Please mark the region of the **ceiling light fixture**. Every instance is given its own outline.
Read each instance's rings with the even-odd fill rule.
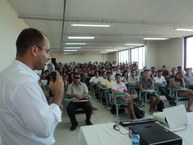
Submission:
[[[68,39],[95,39],[95,37],[93,36],[69,36]]]
[[[193,29],[183,28],[177,28],[174,30],[179,31],[183,31],[192,32],[193,30]]]
[[[144,40],[166,40],[170,38],[168,38],[144,38]]]
[[[67,45],[86,45],[86,43],[64,43]]]
[[[104,53],[103,54],[108,52],[106,51],[100,51],[100,53]]]
[[[119,50],[112,49],[108,49],[105,51],[110,52],[114,52]]]
[[[143,45],[145,44],[135,43],[127,43],[124,45],[131,46],[135,46],[138,45],[136,46]]]
[[[71,26],[80,27],[101,27],[106,28],[111,27],[111,25],[103,24],[71,24]]]
[[[71,50],[64,50],[62,51],[67,52],[77,51],[79,50],[73,50],[75,49]]]
[[[81,49],[83,47],[64,47],[64,49]]]
[[[62,53],[66,55],[72,54],[74,53]]]

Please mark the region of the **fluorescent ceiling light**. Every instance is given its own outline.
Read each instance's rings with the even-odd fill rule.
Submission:
[[[93,36],[69,36],[68,39],[95,39],[95,37]]]
[[[70,54],[74,54],[72,53],[64,53],[63,54],[67,55]]]
[[[64,49],[80,49],[82,47],[64,47]]]
[[[170,38],[168,38],[144,38],[144,40],[166,40]]]
[[[106,51],[102,51],[99,53],[108,53]]]
[[[119,50],[112,49],[108,49],[105,51],[110,52],[114,52]]]
[[[84,27],[107,27],[105,28],[111,27],[111,25],[103,24],[71,24],[71,26]]]
[[[134,46],[138,45],[136,46],[140,45],[144,45],[145,44],[135,43],[127,43],[124,45]]]
[[[79,50],[73,50],[75,49],[71,50],[64,50],[62,51],[67,52],[77,51]]]
[[[185,31],[192,32],[193,30],[193,29],[183,28],[177,28],[174,30],[179,31]]]
[[[86,45],[86,43],[64,43],[67,45]]]

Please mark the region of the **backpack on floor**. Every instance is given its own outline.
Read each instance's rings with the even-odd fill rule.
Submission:
[[[111,112],[112,114],[116,114],[116,108],[114,103],[111,107]],[[124,107],[120,107],[118,110],[118,113],[121,113],[125,112],[125,111]]]
[[[162,100],[161,100],[157,106],[157,111],[162,112],[165,107],[164,108],[164,104]]]
[[[138,119],[143,118],[145,116],[145,112],[144,111],[139,109],[134,103],[133,105],[135,114]]]

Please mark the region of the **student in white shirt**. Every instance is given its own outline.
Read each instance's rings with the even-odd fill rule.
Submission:
[[[60,106],[62,101],[63,93],[64,88],[62,79],[58,72],[56,72],[56,78],[55,82],[51,81],[50,84],[50,88],[54,95],[54,97],[50,105],[48,104],[45,96],[39,84],[38,85],[39,76],[33,71],[43,69],[46,63],[50,56],[49,51],[50,45],[47,36],[38,30],[31,28],[27,28],[22,31],[19,35],[16,42],[17,51],[16,58],[13,63],[0,73],[0,134],[2,141],[2,145],[52,145],[55,143],[54,136],[54,131],[56,126],[61,120],[61,113]]]
[[[126,85],[122,82],[121,81],[121,76],[120,74],[116,74],[115,77],[116,81],[114,83],[112,87],[112,92],[115,94],[124,94],[128,97],[125,97],[121,98],[125,103],[126,104],[128,105],[128,109],[130,113],[132,119],[136,119],[137,118],[134,111],[133,104],[133,99],[137,98],[137,95],[133,94],[130,94],[127,89]]]
[[[155,85],[158,90],[161,94],[162,95],[164,95],[167,99],[168,100],[170,105],[176,105],[173,98],[170,97],[168,91],[167,90],[167,86],[166,88],[167,83],[165,79],[162,75],[162,70],[158,70],[158,73],[156,77],[154,77],[154,79]]]

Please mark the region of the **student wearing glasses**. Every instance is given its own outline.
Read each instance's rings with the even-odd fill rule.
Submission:
[[[72,82],[68,87],[67,91],[67,95],[69,98],[73,98],[74,101],[72,101],[68,104],[67,108],[67,112],[70,119],[72,125],[70,129],[71,131],[75,130],[78,125],[78,123],[75,116],[75,111],[80,108],[81,108],[85,111],[86,117],[85,125],[92,125],[92,122],[90,121],[92,112],[92,108],[91,104],[89,100],[88,89],[86,84],[81,82],[80,79],[80,75],[78,73],[74,73],[74,77]]]

